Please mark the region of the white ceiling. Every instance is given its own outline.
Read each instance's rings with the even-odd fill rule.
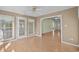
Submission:
[[[72,8],[74,6],[37,6],[37,10],[35,12],[32,10],[32,6],[0,6],[0,10],[4,10],[8,11],[22,14],[30,16],[34,16],[35,17],[47,14],[53,12],[51,13],[58,11],[60,11],[66,9]]]

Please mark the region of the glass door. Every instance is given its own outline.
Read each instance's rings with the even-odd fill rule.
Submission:
[[[35,29],[35,23],[33,19],[29,19],[28,22],[28,36],[30,36],[34,35]]]
[[[25,34],[25,21],[20,19],[19,22],[19,36],[24,36]]]
[[[5,41],[10,39],[14,38],[14,18],[10,16],[4,15],[0,15],[0,40],[4,39]]]
[[[27,21],[26,18],[22,17],[17,17],[18,19],[16,21],[16,38],[21,38],[26,36],[27,28],[27,23],[26,25]]]

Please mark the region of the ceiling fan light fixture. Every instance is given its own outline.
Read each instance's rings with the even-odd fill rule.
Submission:
[[[37,6],[33,6],[32,9],[34,13],[37,9]]]

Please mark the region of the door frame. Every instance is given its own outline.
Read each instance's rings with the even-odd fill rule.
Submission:
[[[60,21],[61,27],[61,41],[63,41],[63,22],[62,15],[53,15],[55,16],[51,16],[45,17],[40,19],[40,36],[42,36],[42,21],[47,18],[56,17],[60,17]]]

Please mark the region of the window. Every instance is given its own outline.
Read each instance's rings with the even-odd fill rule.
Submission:
[[[26,18],[22,17],[16,17],[16,19],[15,21],[13,16],[4,15],[0,15],[0,40],[6,40],[4,41],[12,39],[16,39],[28,36],[29,35],[33,35],[35,31],[35,23],[34,19],[28,19],[28,22]]]
[[[14,20],[13,22],[14,18],[12,16],[2,15],[0,15],[0,30],[1,30],[3,34],[2,35],[2,39],[9,39],[14,37]]]

